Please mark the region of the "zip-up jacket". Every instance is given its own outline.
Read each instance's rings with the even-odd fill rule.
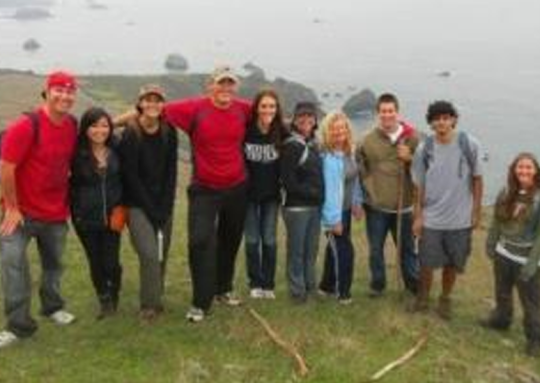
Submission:
[[[121,204],[122,198],[121,165],[117,154],[114,148],[110,148],[109,154],[107,158],[107,168],[102,172],[95,170],[91,156],[88,149],[79,149],[76,154],[71,167],[70,190],[70,200],[72,220],[76,226],[89,229],[100,229],[108,226],[111,212],[113,208]]]

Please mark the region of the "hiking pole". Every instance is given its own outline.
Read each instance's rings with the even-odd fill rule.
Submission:
[[[396,254],[397,252],[396,261],[397,262],[396,269],[396,281],[398,290],[402,291],[403,287],[403,282],[401,277],[402,259],[402,248],[403,250],[402,241],[403,213],[404,194],[405,172],[405,164],[401,161],[399,169],[398,196],[398,201],[396,223]]]

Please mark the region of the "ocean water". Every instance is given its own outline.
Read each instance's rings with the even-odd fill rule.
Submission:
[[[393,91],[401,98],[403,117],[427,131],[424,117],[426,106],[435,99],[447,99],[455,102],[461,114],[460,127],[477,136],[490,160],[485,163],[488,203],[504,181],[507,166],[515,154],[525,150],[540,153],[540,0],[407,0],[320,0],[300,1],[272,0],[159,0],[139,2],[124,0],[0,0],[0,67],[32,70],[42,72],[58,67],[68,68],[79,73],[159,73],[164,71],[164,60],[168,53],[180,53],[186,57],[193,72],[208,71],[217,64],[228,63],[240,68],[245,63],[251,61],[265,69],[269,77],[280,76],[306,84],[321,94],[328,92],[332,97],[322,99],[327,110],[339,108],[348,96],[366,86],[377,92]],[[53,16],[49,19],[23,22],[9,18],[17,5],[37,3],[48,8]],[[21,45],[29,38],[36,38],[43,47],[35,53],[24,52]],[[440,76],[440,72],[449,72],[449,77]]]

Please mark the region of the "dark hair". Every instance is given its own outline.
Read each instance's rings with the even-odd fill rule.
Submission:
[[[454,105],[447,101],[435,101],[429,105],[426,115],[426,121],[430,124],[436,119],[442,116],[450,116],[456,118],[460,117]]]
[[[250,122],[251,125],[257,124],[259,117],[258,108],[263,99],[267,97],[272,98],[276,103],[276,114],[271,124],[269,133],[273,143],[279,149],[286,131],[283,119],[283,113],[281,104],[277,92],[269,88],[265,88],[257,93],[253,100],[251,111]]]
[[[83,158],[90,159],[95,170],[97,165],[97,161],[93,154],[90,141],[87,134],[88,130],[101,119],[105,118],[109,126],[110,134],[105,144],[108,146],[112,145],[114,125],[110,116],[107,111],[99,107],[92,107],[87,110],[84,113],[81,117],[77,142],[77,156]]]
[[[317,106],[315,103],[308,101],[302,101],[295,104],[294,112],[292,120],[290,124],[290,131],[298,131],[296,124],[297,117],[304,113],[307,113],[313,116],[315,120],[315,124],[312,131],[311,138],[315,137],[316,132],[318,128],[318,123]]]
[[[511,220],[513,217],[514,208],[521,190],[519,182],[516,176],[515,171],[519,162],[526,159],[532,161],[536,170],[534,186],[534,193],[528,195],[532,202],[536,191],[540,190],[540,166],[535,156],[532,153],[524,152],[516,156],[516,157],[509,166],[507,176],[507,184],[504,193],[498,197],[496,205],[495,213],[498,218],[504,221]]]
[[[379,110],[382,104],[393,104],[399,112],[400,107],[398,99],[394,94],[390,93],[384,93],[379,96],[376,105],[377,110]]]

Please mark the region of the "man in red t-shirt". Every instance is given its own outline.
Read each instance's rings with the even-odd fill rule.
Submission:
[[[232,306],[237,306],[241,302],[232,295],[236,255],[242,239],[246,210],[246,172],[242,146],[251,109],[250,102],[236,98],[239,82],[237,77],[229,67],[219,67],[211,74],[208,85],[208,96],[173,102],[166,104],[164,112],[168,121],[188,134],[191,142],[193,161],[193,176],[188,191],[188,233],[189,261],[192,278],[193,292],[192,306],[187,315],[187,319],[193,322],[201,321],[210,308],[214,297],[220,302]]]
[[[67,72],[57,71],[47,76],[43,93],[44,104],[30,115],[23,116],[6,128],[1,143],[0,180],[3,213],[0,225],[0,258],[7,328],[0,333],[0,349],[19,339],[31,336],[37,329],[37,324],[31,316],[31,283],[26,250],[31,239],[36,238],[42,269],[40,293],[43,314],[59,325],[68,325],[76,318],[64,310],[64,302],[60,294],[61,260],[66,238],[69,212],[68,195],[68,182],[71,159],[74,153],[77,134],[76,121],[69,113],[75,103],[77,86],[75,77]]]

